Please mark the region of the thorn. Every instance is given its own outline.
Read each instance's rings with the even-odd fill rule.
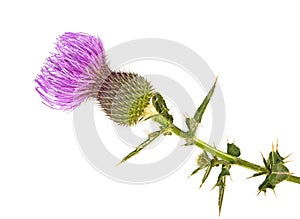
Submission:
[[[277,199],[277,196],[275,190],[276,189],[272,189],[275,196]]]
[[[291,153],[285,157],[284,156],[284,160],[290,157],[293,153]],[[289,162],[291,161],[286,161]]]
[[[262,157],[263,159],[264,157],[262,152],[261,151],[260,153]]]
[[[115,165],[118,166],[119,166],[125,162],[122,160],[120,162]]]
[[[184,112],[186,113],[183,113],[183,115],[185,118],[189,118],[189,117],[188,113]]]
[[[276,143],[276,151],[278,151],[278,138],[277,136]]]
[[[212,191],[214,188],[215,190],[215,188],[217,185],[218,184],[214,185],[210,191]]]
[[[265,198],[266,196],[266,191],[261,190],[259,190],[257,194],[257,196],[263,191],[264,193]]]
[[[146,135],[148,136],[152,133],[147,130],[143,130]]]
[[[293,160],[287,160],[289,161],[284,161],[284,164],[289,163],[295,161]]]
[[[272,141],[272,152],[274,152],[274,145]]]
[[[144,117],[141,116],[138,120],[138,122],[142,122],[142,121]]]

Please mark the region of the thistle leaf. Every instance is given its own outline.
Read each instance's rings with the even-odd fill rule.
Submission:
[[[223,177],[220,183],[219,188],[219,194],[218,201],[219,211],[219,215],[220,217],[223,202],[225,190],[226,181],[226,177]]]
[[[190,176],[194,175],[195,174],[199,171],[205,168],[211,164],[211,160],[208,155],[206,151],[203,151],[198,157],[197,161],[198,167],[192,172]]]
[[[273,165],[271,174],[269,176],[269,180],[272,185],[276,185],[288,178],[289,174],[290,176],[289,170],[286,166],[281,163],[279,163],[274,165]]]
[[[198,125],[198,124],[195,119],[196,118],[191,118],[187,117],[185,121],[187,126],[189,130],[196,130],[196,129]]]
[[[217,77],[212,87],[203,101],[197,110],[194,116],[194,118],[198,124],[201,123],[202,117],[211,98],[214,92],[216,86],[217,80],[218,79]]]
[[[221,213],[222,205],[224,197],[225,190],[226,184],[226,176],[230,176],[230,174],[229,170],[231,166],[230,165],[228,166],[222,165],[222,169],[221,172],[218,177],[218,181],[217,182],[213,188],[214,189],[217,185],[219,188],[219,195],[218,200],[219,212],[219,216]]]
[[[218,181],[221,181],[221,179],[227,176],[230,176],[230,173],[228,168],[224,166],[223,165],[221,172],[218,177]]]
[[[206,169],[206,170],[202,179],[202,181],[199,187],[200,188],[201,188],[203,184],[204,184],[210,173],[213,166],[212,165],[211,163]]]
[[[197,172],[201,170],[201,168],[199,167],[197,168],[189,175],[192,176],[197,173]]]
[[[284,165],[284,158],[279,154],[278,149],[278,142],[276,145],[276,151],[274,151],[274,145],[272,145],[272,150],[269,154],[268,160],[266,160],[263,156],[263,160],[267,170],[268,170],[268,174],[263,182],[259,187],[259,190],[258,195],[262,190],[265,194],[268,188],[274,190],[277,184],[278,184],[287,179],[291,173],[290,173],[288,168]],[[259,175],[259,172],[258,174],[255,175]]]
[[[260,176],[264,174],[266,174],[266,172],[258,172],[260,173],[256,173],[249,177],[248,178],[248,179]]]
[[[238,147],[233,143],[227,143],[227,153],[233,156],[238,157],[242,154],[241,153],[239,147]]]
[[[122,159],[120,163],[122,163],[126,161],[130,158],[137,154],[152,142],[162,134],[166,131],[163,128],[162,130],[151,133],[148,135],[148,139],[142,143],[138,146],[137,146],[135,150],[131,152],[126,156]]]
[[[266,168],[269,169],[269,165],[262,153],[261,152],[262,159],[263,157],[263,162]]]
[[[211,160],[208,155],[206,151],[203,151],[199,156],[197,160],[197,163],[199,167],[200,168],[202,169],[208,166],[211,162]]]
[[[272,185],[269,180],[269,175],[268,175],[263,182],[259,187],[258,189],[259,189],[258,195],[259,194],[263,191],[265,194],[266,192],[266,191],[268,188],[274,190],[275,186],[276,185]]]
[[[168,120],[172,123],[173,123],[173,116],[169,114],[169,109],[168,109],[164,99],[162,95],[160,93],[156,92],[153,96],[152,99],[152,103],[158,113],[162,115]]]

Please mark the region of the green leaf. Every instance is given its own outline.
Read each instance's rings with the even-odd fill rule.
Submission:
[[[269,169],[270,169],[269,164],[266,160],[262,153],[261,152],[262,159],[263,157],[263,162],[266,168]]]
[[[168,109],[164,99],[162,95],[159,93],[155,93],[152,98],[152,103],[157,112],[162,115],[168,120],[172,123],[173,123],[173,116],[168,113],[169,109]]]
[[[211,160],[208,155],[206,151],[204,151],[198,156],[197,163],[198,167],[192,172],[190,176],[194,175],[195,174],[199,171],[205,168],[211,164]]]
[[[230,174],[229,169],[223,166],[221,172],[218,177],[218,181],[220,181],[223,177],[230,176]]]
[[[195,130],[197,128],[198,124],[194,118],[189,118],[188,116],[185,121],[187,126],[189,130]]]
[[[211,164],[211,160],[208,155],[206,151],[204,151],[198,156],[197,163],[199,167],[200,168],[202,169],[206,167]]]
[[[256,173],[249,177],[248,178],[248,179],[260,176],[266,174],[266,172],[258,172],[260,173]]]
[[[259,194],[262,190],[265,194],[268,188],[274,190],[276,186],[276,185],[280,183],[288,178],[290,174],[289,170],[284,164],[284,158],[279,154],[278,149],[278,145],[276,145],[276,151],[274,151],[274,147],[272,144],[272,150],[269,154],[268,160],[266,162],[266,160],[263,155],[262,155],[264,163],[265,166],[268,171],[267,172],[254,174],[253,177],[256,176],[263,174],[268,174],[263,182],[259,187]]]
[[[279,163],[274,165],[273,165],[271,174],[269,176],[269,181],[272,185],[276,185],[288,178],[289,174],[290,176],[289,170],[286,166],[281,163]]]
[[[130,158],[137,154],[152,142],[162,134],[163,134],[165,130],[162,129],[162,130],[151,133],[148,135],[148,139],[142,143],[138,146],[137,146],[135,150],[131,152],[125,157],[124,157],[120,163],[122,163],[126,161]]]
[[[197,173],[197,172],[201,170],[201,168],[199,167],[197,168],[189,175],[192,176]]]
[[[233,143],[227,143],[227,153],[233,156],[238,157],[242,154],[241,153],[239,147],[238,147]]]
[[[226,176],[229,176],[230,174],[229,170],[231,166],[230,165],[228,166],[222,165],[222,169],[218,177],[218,178],[217,182],[213,188],[215,188],[217,185],[219,188],[219,193],[218,202],[219,210],[219,214],[220,216],[221,212],[224,196],[226,184]]]
[[[213,166],[212,165],[211,163],[206,169],[206,170],[202,179],[202,181],[199,187],[201,188],[203,184],[204,184],[210,173]]]
[[[258,187],[259,191],[258,194],[263,191],[265,194],[266,192],[266,191],[268,188],[274,190],[275,186],[276,185],[272,185],[269,180],[269,175],[268,175],[263,182],[259,187],[259,189]]]
[[[222,206],[222,205],[224,197],[226,182],[226,177],[223,177],[220,183],[219,188],[219,192],[218,203],[219,211],[219,215],[220,217]]]
[[[212,87],[209,92],[205,98],[202,103],[197,110],[194,116],[194,118],[198,124],[201,123],[202,117],[212,96],[214,92],[216,86],[217,80],[218,79],[217,77]]]

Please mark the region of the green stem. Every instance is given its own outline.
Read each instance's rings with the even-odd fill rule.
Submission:
[[[195,137],[194,136],[195,145],[208,152],[215,156],[232,163],[245,168],[258,172],[267,172],[268,170],[264,167],[258,165],[239,158],[233,156],[229,154],[223,152],[215,148],[200,140]],[[300,184],[300,177],[289,175],[289,177],[285,180],[292,182]],[[176,134],[175,131],[174,134]]]
[[[200,148],[213,155],[231,163],[254,171],[259,172],[268,172],[268,170],[264,167],[247,161],[233,156],[229,154],[219,150],[216,148],[202,141],[194,136],[190,136],[188,132],[185,132],[173,124],[172,124],[167,120],[161,117],[158,118],[161,118],[155,121],[157,122],[164,126],[168,126],[169,127],[171,132],[180,137],[185,139],[189,139],[192,138],[194,142],[194,146],[195,145]],[[289,176],[286,180],[291,182],[300,184],[300,177],[289,175]]]

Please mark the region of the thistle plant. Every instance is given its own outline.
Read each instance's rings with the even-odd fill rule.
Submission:
[[[217,78],[193,117],[185,118],[187,130],[182,130],[173,123],[173,117],[170,113],[163,96],[153,88],[145,78],[135,73],[115,71],[110,69],[106,61],[104,48],[102,42],[99,38],[83,33],[68,33],[58,36],[54,52],[46,61],[35,81],[37,85],[36,90],[40,95],[44,104],[54,109],[72,111],[87,99],[92,98],[96,100],[99,106],[112,121],[123,126],[132,126],[142,121],[150,119],[159,124],[159,129],[152,133],[148,134],[148,138],[122,159],[120,163],[125,162],[132,157],[138,154],[153,141],[161,135],[176,135],[185,140],[185,145],[189,147],[194,146],[201,148],[202,152],[198,157],[195,170],[190,175],[194,175],[204,169],[203,177],[199,187],[204,184],[212,169],[220,168],[220,173],[213,188],[219,188],[218,206],[221,213],[227,178],[231,175],[230,171],[233,166],[240,166],[256,172],[250,178],[264,175],[266,177],[258,187],[258,193],[274,190],[279,183],[286,181],[300,184],[300,177],[294,176],[286,166],[286,157],[281,156],[278,149],[278,142],[272,146],[271,152],[265,157],[261,158],[263,165],[259,165],[240,158],[241,150],[236,144],[227,142],[227,151],[222,151],[200,140],[196,135],[198,127],[201,123],[203,116],[216,88]]]

